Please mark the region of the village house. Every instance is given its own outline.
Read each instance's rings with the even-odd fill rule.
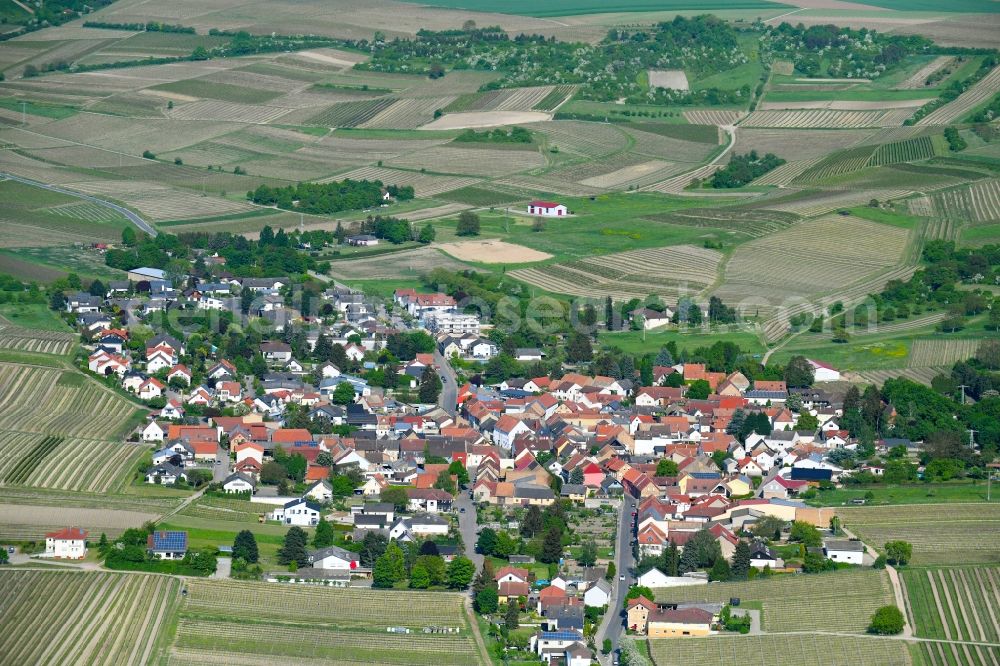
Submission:
[[[44,556],[49,558],[72,559],[84,559],[87,554],[86,540],[88,535],[87,531],[74,527],[70,527],[46,534],[46,544]]]
[[[163,559],[172,560],[183,559],[188,550],[188,534],[184,531],[161,531],[157,530],[147,536],[147,551],[152,555],[158,559]]]
[[[281,507],[275,509],[266,516],[268,520],[280,522],[286,525],[293,525],[303,527],[313,527],[320,521],[321,506],[303,498],[289,501]]]

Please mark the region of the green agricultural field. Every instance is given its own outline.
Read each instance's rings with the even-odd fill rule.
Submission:
[[[770,633],[788,631],[809,631],[818,630],[846,633],[864,633],[872,614],[880,606],[891,603],[893,598],[890,582],[885,571],[857,568],[814,575],[778,575],[746,582],[715,583],[704,586],[689,586],[655,589],[656,601],[665,603],[682,602],[728,602],[730,598],[738,597],[742,600],[762,603],[763,630]]]
[[[953,503],[930,505],[867,506],[837,508],[837,514],[845,525],[869,544],[881,549],[887,541],[904,540],[913,544],[913,565],[994,563],[1000,561],[1000,545],[993,539],[985,539],[982,535],[993,534],[1000,526],[1000,502],[994,501],[989,503]]]
[[[481,213],[481,237],[495,237],[551,254],[560,261],[638,249],[688,243],[701,246],[706,240],[721,240],[726,243],[736,242],[732,232],[710,228],[689,227],[665,223],[651,225],[645,218],[668,211],[707,205],[711,201],[702,199],[684,199],[649,193],[600,195],[593,200],[586,198],[558,198],[570,209],[572,216],[561,219],[545,218],[543,231],[533,231],[533,218],[527,215],[508,216],[497,213]],[[454,229],[458,218],[447,218],[433,222],[440,242],[442,234]]]
[[[5,631],[0,634],[0,662],[12,664],[77,663],[138,666],[158,662],[163,645],[163,629],[170,624],[179,597],[180,582],[172,577],[98,572],[7,570],[0,573],[0,595],[5,601],[4,621]]]
[[[189,79],[155,86],[154,89],[166,92],[171,92],[183,95],[240,103],[255,104],[263,103],[280,96],[280,92],[270,91],[196,79]]]
[[[646,331],[645,337],[641,331],[607,332],[603,331],[598,333],[598,342],[605,348],[616,347],[633,354],[656,353],[660,347],[672,341],[676,343],[679,349],[692,350],[699,347],[710,346],[718,342],[732,342],[748,353],[758,355],[763,353],[764,348],[757,334],[751,331],[720,331],[706,332],[694,331],[658,330]]]
[[[539,17],[583,15],[587,14],[659,11],[674,11],[695,10],[699,11],[724,10],[772,10],[779,11],[785,7],[781,4],[758,0],[612,0],[608,3],[597,0],[551,0],[543,4],[526,0],[512,0],[508,2],[501,2],[497,0],[432,0],[423,4],[440,7],[487,12],[495,12]]]
[[[817,497],[807,502],[814,506],[847,506],[853,499],[864,499],[869,492],[875,497],[866,504],[872,506],[906,504],[935,504],[947,502],[966,503],[987,501],[987,490],[985,482],[974,480],[962,480],[939,483],[917,483],[905,485],[882,484],[860,485],[850,485],[830,490],[820,490]]]
[[[937,569],[905,568],[900,571],[907,595],[911,619],[917,636],[944,640],[973,641],[996,643],[1000,642],[1000,624],[997,620],[995,610],[996,599],[1000,591],[1000,567],[949,567]]]
[[[188,593],[179,610],[179,620],[170,653],[170,663],[203,663],[206,657],[219,661],[236,662],[271,660],[321,659],[328,662],[464,666],[480,665],[487,656],[479,654],[464,607],[462,595],[449,593],[343,589],[285,584],[189,580]],[[386,634],[386,627],[410,627],[415,633],[408,635]],[[423,634],[423,627],[452,627],[455,633]]]
[[[715,666],[728,663],[778,663],[775,656],[780,654],[780,663],[805,664],[822,664],[826,666],[912,666],[905,642],[858,636],[791,635],[757,636],[724,635],[708,638],[648,640],[651,655],[657,666]]]
[[[75,332],[71,330],[63,320],[56,316],[54,312],[44,304],[29,304],[5,303],[0,305],[0,324],[4,319],[19,327],[37,330],[51,331],[72,334],[75,340]]]

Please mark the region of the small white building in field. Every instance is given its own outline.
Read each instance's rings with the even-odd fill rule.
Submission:
[[[566,216],[568,211],[567,206],[555,202],[541,201],[533,201],[528,204],[528,214],[545,217],[559,217]]]
[[[864,545],[861,541],[847,540],[831,540],[824,543],[824,551],[827,558],[839,563],[845,563],[859,565],[863,564],[864,550]]]
[[[46,544],[45,557],[72,559],[84,559],[87,553],[86,542],[87,532],[79,528],[67,528],[54,532],[46,534]]]
[[[814,380],[817,382],[829,382],[840,381],[841,377],[841,373],[831,366],[819,361],[809,359],[807,361],[812,367],[814,371]]]

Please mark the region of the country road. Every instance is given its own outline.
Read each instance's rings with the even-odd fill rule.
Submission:
[[[158,233],[152,226],[137,214],[122,206],[96,197],[60,187],[25,178],[4,172],[0,172],[0,177],[31,186],[82,199],[119,212],[132,222],[137,228],[150,236],[155,237]]]
[[[614,562],[618,573],[612,581],[612,592],[606,612],[595,636],[595,644],[600,648],[606,638],[611,640],[613,648],[617,650],[624,623],[621,613],[624,598],[634,580],[632,574],[633,561],[632,542],[634,519],[632,515],[636,501],[626,493],[622,499],[618,517],[618,523]],[[603,665],[611,664],[611,655],[600,654],[599,660]],[[620,580],[623,575],[626,580]]]

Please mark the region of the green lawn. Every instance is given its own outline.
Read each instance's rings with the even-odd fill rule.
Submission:
[[[0,98],[0,108],[6,109],[19,112],[24,111],[29,115],[58,119],[70,117],[78,113],[78,109],[72,106],[42,102],[36,102],[14,98]]]
[[[281,546],[288,528],[282,525],[234,522],[224,522],[182,515],[173,515],[166,523],[157,525],[158,529],[187,531],[190,547],[196,549],[206,547],[231,546],[238,532],[245,529],[253,532],[258,544],[262,566],[277,566],[277,551]],[[309,534],[312,539],[312,530],[306,530]]]
[[[735,90],[740,88],[744,85],[749,85],[752,89],[760,80],[763,70],[759,61],[752,61],[731,69],[692,82],[691,90],[702,90],[712,88],[717,88],[723,90]]]
[[[914,504],[922,504],[948,502],[977,502],[986,501],[987,488],[985,482],[973,480],[956,481],[937,483],[920,483],[901,485],[876,484],[859,486],[847,486],[843,488],[820,492],[816,498],[807,502],[814,506],[838,506],[847,504],[854,499],[863,499],[869,491],[874,495],[874,499],[869,501],[869,505]]]
[[[711,345],[719,341],[732,342],[747,352],[759,355],[765,350],[756,334],[749,331],[715,331],[706,333],[669,330],[655,330],[644,333],[640,331],[602,332],[598,334],[598,341],[605,348],[615,346],[630,354],[655,353],[664,345],[674,340],[679,348],[688,350]]]
[[[961,232],[960,237],[963,245],[971,245],[976,246],[990,244],[1000,243],[1000,224],[987,224],[964,228]]]
[[[6,303],[0,305],[0,316],[19,326],[32,329],[68,332],[73,332],[55,313],[44,304],[24,304]]]
[[[873,208],[865,206],[861,206],[849,209],[852,215],[876,222],[907,229],[912,229],[920,222],[920,218],[893,210],[887,210],[879,208]]]
[[[744,238],[727,230],[704,227],[684,226],[650,221],[644,217],[673,210],[716,205],[721,202],[710,199],[681,199],[653,193],[631,194],[619,193],[588,198],[558,197],[554,199],[567,205],[573,216],[561,219],[545,218],[543,232],[533,231],[533,218],[526,215],[506,215],[500,212],[481,214],[481,237],[499,238],[554,255],[554,261],[564,261],[585,257],[646,248],[688,243],[700,246],[707,240],[722,240],[728,247]],[[457,216],[434,221],[438,242],[453,240]],[[494,265],[485,267],[500,269]]]

